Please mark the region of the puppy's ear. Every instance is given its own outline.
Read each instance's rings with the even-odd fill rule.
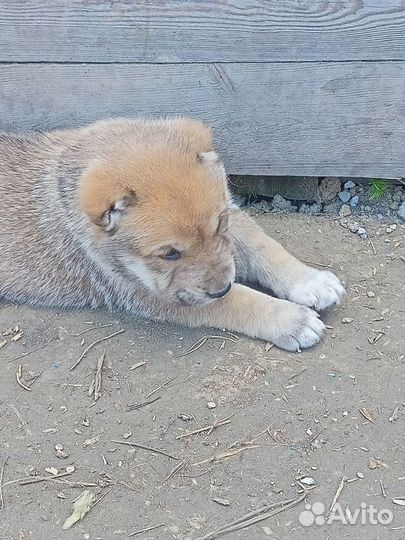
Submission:
[[[214,150],[205,151],[199,152],[197,157],[198,161],[209,169],[215,178],[222,182],[226,182],[227,178],[226,179],[226,174],[224,166],[218,154]]]
[[[101,165],[96,165],[91,167],[85,172],[83,176],[79,193],[79,206],[82,212],[88,215],[91,221],[100,227],[105,231],[112,234],[117,230],[123,218],[129,207],[136,204],[136,197],[134,192],[121,183],[116,173]]]

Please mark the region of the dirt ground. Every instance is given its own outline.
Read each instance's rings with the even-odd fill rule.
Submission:
[[[291,354],[242,336],[233,342],[227,333],[215,330],[192,330],[100,312],[59,312],[0,304],[0,359],[0,471],[0,540],[100,539],[106,540],[134,538],[196,540],[263,506],[300,497],[307,489],[307,496],[294,507],[280,506],[276,515],[224,535],[232,539],[405,539],[405,226],[388,233],[381,221],[366,221],[369,239],[363,240],[341,227],[338,220],[289,214],[258,216],[264,228],[302,259],[333,268],[347,283],[348,295],[343,305],[327,315],[328,333],[320,346],[300,354]],[[383,524],[389,513],[377,519],[358,517],[356,525],[336,519],[330,523],[328,512],[335,495],[343,510],[389,509],[393,515],[391,523]],[[71,514],[73,502],[86,489],[95,494],[97,503],[83,519],[69,530],[61,530],[65,519]],[[101,396],[96,402],[88,393],[100,357],[104,353]],[[311,514],[302,514],[306,504],[322,503],[326,511],[310,526]],[[70,368],[90,344],[122,329],[122,333],[94,345],[74,370]],[[219,335],[188,355],[180,356],[205,335]],[[206,427],[201,433],[187,434]]]

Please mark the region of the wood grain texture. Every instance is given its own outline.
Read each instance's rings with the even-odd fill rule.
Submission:
[[[153,63],[310,61],[321,60],[403,60],[405,52],[405,21],[403,0],[152,0],[70,0],[5,0],[0,3],[0,62],[149,62]]]
[[[2,83],[0,89],[0,128],[11,130],[32,128],[45,129],[76,126],[107,116],[128,115],[159,115],[182,114],[204,119],[215,127],[218,144],[230,173],[311,176],[325,175],[383,177],[404,177],[404,62],[369,63],[350,62],[344,63],[227,64],[109,65],[2,65]]]

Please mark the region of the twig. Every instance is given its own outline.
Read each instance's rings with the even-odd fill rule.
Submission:
[[[88,393],[89,398],[94,394],[94,401],[97,401],[101,397],[102,393],[102,370],[104,362],[105,356],[104,352],[100,357],[97,362],[96,371],[95,377],[90,385]]]
[[[254,449],[255,448],[259,448],[259,445],[248,445],[250,446],[246,446],[232,450],[227,450],[224,452],[212,457],[196,463],[193,463],[193,466],[199,465],[211,462],[217,462],[223,459],[228,459],[226,458],[232,457],[246,450]]]
[[[9,360],[8,361],[7,363],[10,363],[25,357],[38,351],[41,350],[51,343],[53,340],[54,339],[50,340],[44,344],[38,347],[24,353],[23,353],[20,355]]]
[[[31,392],[32,390],[32,389],[24,384],[21,379],[22,377],[22,365],[19,365],[18,369],[16,373],[16,379],[18,384],[25,390]]]
[[[181,461],[169,474],[163,481],[162,484],[164,484],[182,469],[183,469],[186,464],[187,462],[188,464],[189,459],[188,459]]]
[[[115,443],[129,446],[142,449],[148,451],[159,454],[163,455],[172,459],[178,460],[180,458],[178,457],[170,454],[164,451],[160,450],[147,446],[137,443],[126,441],[115,440],[111,440],[111,442]]]
[[[0,471],[0,510],[1,510],[5,507],[3,491],[3,486],[4,470],[9,458],[9,455],[4,461]]]
[[[69,333],[65,328],[61,327],[60,328],[69,336],[78,337],[92,331],[99,329],[101,329],[113,326],[113,323],[109,323],[104,325],[94,326],[83,331],[76,333]]]
[[[114,333],[99,339],[92,343],[84,350],[80,356],[76,361],[70,368],[70,371],[76,368],[92,348],[98,344],[111,338],[124,332],[125,332],[125,329],[120,329],[120,330]]]
[[[162,524],[159,524],[142,529],[132,532],[134,533],[129,534],[129,537],[132,537],[137,535],[140,534],[159,528],[167,524],[163,523],[160,523]]]
[[[30,478],[25,477],[14,480],[11,480],[3,484],[3,487],[17,483],[21,485],[26,485],[34,483],[36,483],[44,481],[51,481],[56,480],[59,478],[73,474],[69,472],[63,472],[56,475],[48,476],[38,476]]]
[[[189,348],[186,352],[176,356],[179,358],[186,356],[195,352],[199,349],[210,339],[218,339],[226,341],[229,341],[233,343],[236,343],[236,338],[232,337],[224,336],[212,335],[208,335],[202,337]]]
[[[131,405],[128,405],[127,410],[130,412],[137,410],[153,403],[162,398],[160,397],[162,396],[158,396],[154,398],[154,399],[139,403]]]
[[[183,434],[176,437],[177,440],[181,439],[200,433],[207,431],[209,432],[209,434],[216,428],[230,423],[231,419],[233,415],[231,415],[221,420],[216,421],[211,425],[200,428],[193,431],[187,432]]]
[[[331,512],[332,512],[335,506],[337,501],[340,496],[345,484],[346,478],[347,477],[342,477],[331,504],[329,510]]]
[[[334,267],[333,266],[326,264],[319,263],[312,261],[307,261],[303,260],[302,262],[304,262],[306,264],[313,265],[321,267],[330,269]]]
[[[156,388],[144,397],[147,399],[153,395],[155,393],[172,382],[177,378],[175,377],[172,378],[168,380],[167,381]]]
[[[246,527],[274,516],[300,503],[307,495],[306,491],[299,498],[282,501],[272,504],[266,505],[237,519],[198,539],[199,540],[212,540],[217,537],[227,533],[235,531]]]

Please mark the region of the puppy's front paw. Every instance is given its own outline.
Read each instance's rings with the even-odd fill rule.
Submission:
[[[304,348],[310,347],[320,342],[322,336],[325,330],[325,326],[316,312],[309,308],[301,305],[294,304],[290,302],[281,301],[283,305],[279,313],[275,322],[276,326],[272,338],[272,342],[279,347],[286,350],[297,352]]]
[[[288,294],[288,299],[293,302],[313,308],[319,311],[340,303],[345,294],[345,290],[339,279],[332,272],[319,270],[307,267],[305,272],[292,287]]]

